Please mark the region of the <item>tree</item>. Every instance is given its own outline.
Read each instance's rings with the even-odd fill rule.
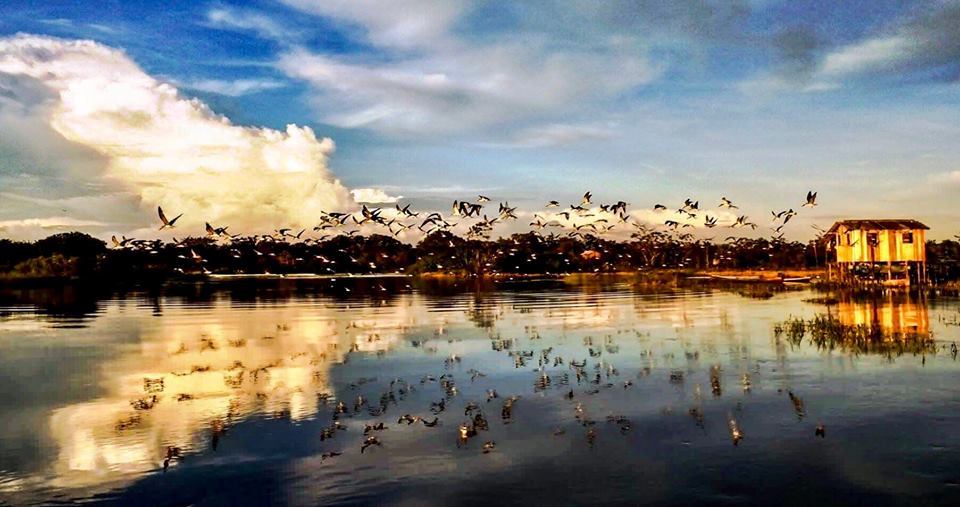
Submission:
[[[81,232],[68,232],[49,236],[36,242],[37,251],[39,255],[49,256],[55,254],[61,254],[67,257],[76,257],[80,258],[91,257],[104,253],[106,250],[106,243],[103,241]]]

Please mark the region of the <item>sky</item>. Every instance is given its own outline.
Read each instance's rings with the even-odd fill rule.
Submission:
[[[636,219],[659,223],[665,218],[651,211],[656,202],[678,209],[688,197],[730,222],[735,214],[715,208],[723,195],[769,234],[770,210],[799,209],[808,190],[818,191],[818,207],[803,209],[786,231],[788,239],[805,239],[840,218],[915,218],[931,226],[929,238],[950,239],[960,228],[960,1],[688,0],[533,1],[327,0],[38,2],[10,0],[0,3],[0,237],[29,239],[76,229],[102,237],[118,234],[158,237],[156,205],[181,218],[178,234],[200,234],[206,220],[238,232],[267,232],[280,227],[310,227],[322,210],[350,210],[365,202],[448,211],[452,199],[472,200],[480,193],[522,208],[522,224],[549,199],[574,204],[589,189],[597,202],[629,201]]]

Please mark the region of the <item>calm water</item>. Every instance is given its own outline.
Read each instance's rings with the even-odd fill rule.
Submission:
[[[412,286],[404,279],[226,283],[119,294],[86,289],[0,290],[0,503],[21,504],[87,501],[135,505],[332,504],[440,505],[448,504],[785,503],[960,503],[960,364],[949,346],[960,338],[957,300],[894,298],[824,305],[805,301],[818,295],[801,289],[757,298],[705,287],[652,293],[615,280],[577,284],[527,282],[479,288]],[[790,315],[808,317],[828,311],[849,323],[871,322],[935,339],[927,354],[857,354],[774,338],[773,326]],[[458,446],[459,425],[481,412],[489,427]],[[387,427],[370,433],[381,442],[361,452],[365,426],[381,422]],[[438,425],[397,423],[403,414],[438,420]],[[731,419],[744,437],[734,446]],[[814,436],[822,422],[826,438]],[[334,415],[341,400],[347,412]],[[346,429],[330,429],[335,419]]]

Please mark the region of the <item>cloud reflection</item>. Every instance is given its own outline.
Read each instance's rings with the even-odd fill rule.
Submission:
[[[303,306],[231,308],[228,303],[215,303],[199,315],[188,307],[166,307],[162,319],[143,318],[139,345],[102,367],[104,397],[54,410],[49,428],[60,449],[54,467],[57,486],[85,486],[126,475],[158,470],[170,445],[188,452],[206,448],[215,424],[231,425],[256,414],[287,418],[296,421],[312,417],[318,412],[320,393],[334,394],[329,379],[331,365],[344,362],[350,352],[379,352],[394,346],[412,321],[407,305],[397,305],[377,310],[375,318],[352,318],[338,310]]]

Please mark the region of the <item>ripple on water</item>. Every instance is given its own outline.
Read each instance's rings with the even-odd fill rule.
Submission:
[[[0,392],[0,418],[18,423],[0,428],[0,463],[16,463],[0,474],[0,495],[45,503],[165,498],[185,503],[252,503],[278,497],[286,503],[475,503],[497,497],[520,503],[743,503],[767,501],[769,489],[789,489],[799,475],[815,471],[821,479],[802,492],[807,500],[851,501],[861,494],[890,501],[904,491],[935,502],[950,499],[957,465],[955,361],[949,354],[882,356],[823,350],[774,338],[771,327],[789,315],[811,316],[823,308],[803,302],[809,292],[778,293],[763,301],[704,289],[648,293],[615,284],[602,290],[572,286],[519,290],[516,284],[511,291],[334,295],[313,292],[233,291],[227,285],[189,295],[133,295],[78,305],[79,315],[65,315],[27,305],[0,308],[0,348],[16,343],[20,363],[2,368],[9,387]],[[883,301],[864,306],[843,299],[833,308],[843,318],[896,315],[913,323],[930,313],[909,302]],[[464,408],[473,400],[489,423],[464,445],[457,446],[458,425],[473,421]],[[431,403],[446,402],[437,427],[396,423],[402,413],[431,418]],[[389,427],[376,434],[383,444],[360,453],[364,425],[380,421]],[[938,338],[952,340],[945,323],[925,322]],[[347,429],[329,430],[338,401],[347,410],[337,418]],[[744,435],[736,446],[730,437],[731,418]],[[520,396],[506,418],[502,405],[510,395]],[[165,474],[161,465],[173,447],[179,451]],[[813,436],[819,421],[827,426],[825,439]],[[896,469],[906,478],[899,482],[883,479]],[[579,381],[570,361],[585,361]],[[957,305],[940,299],[928,305]]]

